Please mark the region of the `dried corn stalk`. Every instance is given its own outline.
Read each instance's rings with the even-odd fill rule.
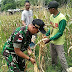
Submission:
[[[39,72],[39,70],[36,63],[34,65],[34,72]]]
[[[7,72],[8,70],[6,62],[5,64],[1,66],[2,71],[5,72],[3,71]]]
[[[72,45],[70,48],[69,46],[68,53],[68,57],[69,55],[70,50],[72,50]]]
[[[46,55],[47,49],[46,44],[45,46],[44,40],[48,38],[45,38],[39,41],[38,42],[35,46],[34,49],[34,55],[35,53],[35,48],[38,43],[40,47],[39,50],[39,62],[40,72],[44,72],[45,65],[44,56]],[[41,56],[42,54],[42,59],[40,61]]]
[[[26,72],[28,63],[30,62],[28,60],[26,63],[24,72]]]
[[[46,72],[44,70],[45,66],[44,62],[45,64],[44,57],[47,51],[47,48],[44,42],[44,40],[48,39],[46,38],[45,38],[39,41],[38,42],[34,47],[33,55],[32,53],[31,56],[32,57],[36,58],[35,57],[35,47],[39,44],[40,47],[39,52],[39,59],[40,71],[38,68],[36,62],[34,65],[34,72]],[[26,64],[26,70],[24,72],[27,70],[27,66],[28,62]],[[41,54],[42,56],[41,62],[40,60]]]
[[[34,72],[39,72],[39,70],[36,63],[34,63]],[[30,57],[34,58],[35,60],[35,55],[28,50],[29,54],[30,52]],[[24,72],[26,72],[28,63],[30,62],[28,61],[27,60],[26,65]]]
[[[44,58],[46,54],[47,50],[47,48],[44,42],[44,39],[40,42],[39,47],[40,45],[39,56],[39,61],[40,67],[42,71],[43,72],[45,71],[42,69],[45,69],[45,62]],[[41,54],[42,56],[41,62],[40,60]]]

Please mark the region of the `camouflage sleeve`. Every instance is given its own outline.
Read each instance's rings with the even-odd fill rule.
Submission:
[[[14,43],[13,42],[13,47],[16,48],[21,48],[21,42],[20,44]]]
[[[18,44],[22,43],[23,37],[20,33],[18,33],[14,36],[13,43],[18,43]]]
[[[13,43],[13,47],[17,48],[21,48],[22,41],[23,39],[22,34],[18,33],[15,35],[14,34]]]

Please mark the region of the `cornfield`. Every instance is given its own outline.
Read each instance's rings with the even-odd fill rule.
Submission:
[[[26,64],[27,68],[25,69],[29,72],[61,72],[61,66],[59,62],[58,67],[52,68],[51,64],[51,60],[50,53],[49,44],[47,44],[45,45],[43,41],[43,36],[45,36],[40,33],[37,34],[37,39],[35,40],[36,44],[34,48],[33,49],[33,55],[31,56],[35,57],[36,61],[36,64],[33,65],[35,66],[31,65],[31,63],[27,61]],[[21,13],[17,13],[13,15],[5,15],[7,14],[3,15],[0,15],[0,51],[1,53],[4,44],[13,31],[16,28],[20,26],[22,26],[21,19]],[[69,67],[71,67],[72,65],[72,8],[68,6],[67,7],[63,7],[59,8],[59,11],[65,15],[67,19],[67,25],[65,31],[65,33],[64,31],[66,37],[64,46],[65,48],[65,54]],[[41,8],[39,9],[33,9],[34,14],[33,18],[34,16],[34,20],[35,18],[39,18],[43,20],[46,25],[45,28],[47,32],[50,26],[49,21],[49,19],[50,15],[48,11],[49,10],[44,9],[46,8]],[[8,70],[8,68],[5,61],[4,57],[0,54],[0,72],[7,72]]]

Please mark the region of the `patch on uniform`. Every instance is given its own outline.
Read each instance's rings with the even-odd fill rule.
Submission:
[[[15,34],[14,40],[15,44],[16,42],[19,43],[17,42],[22,42],[23,38],[21,34],[19,32],[16,36]]]
[[[22,42],[23,38],[22,35],[19,35],[19,37],[17,41],[18,42]]]
[[[17,42],[22,42],[23,39],[22,38],[18,38]]]
[[[58,27],[58,23],[55,23],[55,26]]]

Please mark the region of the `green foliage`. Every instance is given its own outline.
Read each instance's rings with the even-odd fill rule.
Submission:
[[[38,5],[38,0],[29,0],[32,5]]]
[[[1,4],[0,4],[2,12],[4,10],[12,9],[15,9],[17,7],[18,8],[23,7],[26,0],[2,0]],[[50,1],[54,1],[52,0],[29,0],[32,5],[43,5],[47,6]],[[57,0],[55,1],[59,2],[60,5],[69,4],[72,6],[72,0],[67,1],[69,0]]]
[[[49,2],[53,0],[45,0],[45,5],[48,5]]]
[[[17,8],[24,6],[25,2],[25,0],[17,0],[16,3],[16,7],[19,7]]]
[[[0,6],[1,8],[1,4],[0,2]]]
[[[1,5],[1,11],[7,10],[10,9],[15,9],[16,7],[16,5],[15,0],[2,0]]]
[[[6,61],[5,60],[1,54],[4,44],[7,40],[13,31],[14,30],[16,30],[14,29],[20,26],[22,26],[21,19],[21,13],[17,14],[19,13],[12,15],[9,16],[5,15],[0,15],[0,21],[1,19],[0,24],[0,72],[7,72],[8,69],[7,66],[2,66],[5,65]],[[72,20],[71,22],[72,18],[72,9],[68,7],[67,8],[63,7],[58,9],[60,10],[59,11],[62,13],[66,15],[67,21],[67,26],[65,32],[65,36],[66,38],[64,46],[66,59],[67,59],[68,65],[70,67],[72,67],[72,50],[70,50],[70,52],[69,57],[67,53],[69,48],[72,44]],[[51,60],[50,51],[49,44],[47,44],[47,53],[45,57],[45,60],[46,68],[45,72],[63,72],[60,70],[62,70],[60,62],[59,61],[58,65],[53,67],[51,64]],[[44,24],[49,24],[49,16],[50,16],[49,12],[44,9],[39,9],[37,12],[36,10],[32,12],[34,12],[34,19],[37,18],[43,19],[42,20],[46,23]],[[39,48],[40,48],[38,44],[36,47],[35,53],[36,52],[35,54],[36,58],[37,65],[39,66],[39,59],[38,61],[39,57]],[[31,62],[29,62],[28,67],[28,72],[33,72],[33,64],[32,66]],[[40,39],[41,34],[38,34],[38,36],[36,40],[36,44],[41,38]],[[48,30],[49,26],[45,28],[47,29],[45,30]],[[27,54],[27,52],[24,53]],[[2,70],[5,69],[4,71]]]
[[[72,0],[57,0],[55,1],[59,2],[60,5],[69,4],[71,2],[72,4]]]

